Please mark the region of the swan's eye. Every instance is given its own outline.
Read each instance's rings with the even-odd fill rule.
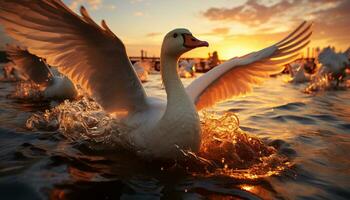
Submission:
[[[175,38],[179,35],[176,33],[174,33],[173,36]]]

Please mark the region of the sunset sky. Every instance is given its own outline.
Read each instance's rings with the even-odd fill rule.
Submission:
[[[198,39],[209,41],[210,47],[197,49],[184,56],[190,57],[207,57],[208,52],[218,51],[220,58],[225,59],[255,51],[275,43],[304,20],[314,21],[314,33],[310,47],[318,46],[323,47],[330,45],[334,46],[339,50],[346,50],[350,45],[350,0],[344,0],[227,0],[176,0],[171,1],[159,0],[63,0],[69,7],[77,11],[80,5],[85,5],[93,19],[98,22],[102,19],[106,20],[112,31],[125,42],[129,56],[139,56],[141,49],[147,50],[149,56],[159,56],[161,42],[164,35],[172,29],[181,27],[188,28]],[[0,46],[9,41],[4,35],[3,30],[0,30]]]

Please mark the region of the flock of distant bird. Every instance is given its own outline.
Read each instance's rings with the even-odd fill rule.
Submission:
[[[50,66],[42,59],[32,54],[26,49],[22,47],[11,45],[7,45],[6,51],[10,62],[3,68],[5,80],[14,80],[31,81],[40,86],[43,98],[60,100],[67,99],[75,99],[78,94],[77,89],[70,79],[58,72],[56,68]],[[290,74],[292,78],[290,82],[297,84],[313,81],[311,80],[328,75],[330,79],[336,81],[337,86],[346,78],[346,69],[350,69],[350,49],[342,53],[336,53],[333,48],[327,47],[320,52],[315,60],[316,68],[311,74],[304,69],[308,64],[305,59],[300,59],[288,64]],[[133,66],[136,73],[141,82],[147,82],[152,69],[152,61],[142,61],[134,62]],[[195,65],[193,60],[181,59],[178,64],[178,73],[181,78],[191,78],[195,77]]]
[[[9,61],[3,68],[4,80],[17,80],[33,82],[35,84],[39,85],[42,90],[41,92],[44,99],[75,99],[78,93],[76,88],[72,82],[65,76],[58,72],[57,68],[50,66],[42,59],[37,56],[32,54],[26,49],[22,47],[13,45],[7,45],[6,51]],[[149,73],[155,73],[152,69],[153,62],[141,60],[134,63],[133,67],[137,75],[141,82],[147,82],[149,78]],[[181,78],[190,78],[195,77],[195,68],[193,60],[182,59],[179,63],[178,73]]]
[[[292,77],[291,82],[296,84],[301,83],[309,82],[321,77],[327,76],[331,81],[335,81],[337,87],[343,81],[344,81],[347,74],[345,70],[350,69],[350,49],[342,53],[336,53],[333,48],[327,47],[322,50],[318,55],[314,62],[316,69],[312,70],[307,70],[312,72],[310,73],[306,72],[305,68],[310,64],[307,63],[307,59],[298,60],[289,64],[289,70]]]
[[[142,61],[138,61],[133,64],[133,67],[138,77],[143,83],[148,81],[149,79],[149,74],[152,74],[159,73],[154,70],[154,63],[151,62],[153,61],[149,61],[141,60]],[[181,78],[191,78],[195,77],[195,64],[193,60],[189,60],[183,59],[179,61],[178,66],[178,73]]]
[[[85,94],[95,99],[106,112],[115,116],[131,130],[128,134],[120,135],[126,142],[130,142],[133,151],[142,156],[154,158],[173,159],[181,158],[184,151],[198,152],[201,142],[201,131],[198,111],[246,93],[252,90],[252,86],[261,83],[272,75],[280,73],[284,69],[284,65],[294,60],[302,49],[309,44],[309,39],[311,35],[311,24],[304,22],[285,38],[279,42],[269,47],[242,57],[235,57],[219,65],[196,79],[185,88],[180,79],[178,72],[178,61],[181,55],[195,48],[209,46],[207,42],[196,39],[189,30],[181,28],[170,31],[164,38],[161,49],[161,75],[167,96],[166,100],[148,96],[145,91],[138,76],[144,76],[140,66],[145,63],[136,63],[133,67],[127,55],[124,44],[109,28],[104,21],[99,25],[92,20],[85,8],[81,7],[81,16],[71,10],[60,0],[0,0],[0,22],[5,29],[6,33],[26,48],[8,46],[8,51],[14,67],[24,80],[30,80],[41,86],[44,98],[75,98],[77,94],[76,87],[81,88]],[[184,70],[193,64],[182,62],[180,64]],[[59,74],[53,71],[58,68]]]

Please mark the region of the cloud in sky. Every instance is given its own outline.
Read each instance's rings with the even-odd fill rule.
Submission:
[[[350,11],[350,1],[348,0],[340,1],[340,2],[337,6],[332,8],[315,12],[313,14],[315,17],[315,22],[317,26],[315,27],[315,31],[319,32],[318,37],[321,38],[328,38],[329,42],[334,42],[338,41],[340,43],[347,43],[350,47]]]
[[[104,7],[111,10],[115,9],[115,6],[113,5],[105,5],[103,4],[103,0],[73,0],[69,5],[69,7],[73,10],[77,10],[80,5],[84,4],[84,3],[88,5],[89,8],[93,10],[97,10],[101,8],[102,7]]]
[[[140,3],[144,1],[145,0],[130,0],[130,3],[135,4],[136,3]]]
[[[202,12],[202,16],[213,22],[234,23],[241,24],[249,29],[249,34],[252,35],[262,33],[273,33],[284,32],[304,20],[313,21],[314,23],[314,31],[313,40],[319,44],[324,44],[329,43],[333,45],[339,46],[343,49],[350,45],[350,11],[350,0],[272,0],[268,1],[260,0],[248,0],[247,2],[238,6],[227,8],[212,7]]]
[[[215,8],[215,7],[207,9],[202,15],[210,20],[217,21],[223,20],[224,21],[235,21],[246,24],[250,26],[255,26],[260,24],[269,20],[275,16],[281,15],[281,13],[285,11],[285,9],[294,6],[288,1],[282,1],[278,3],[271,6],[267,6],[255,0],[249,0],[244,4],[236,7],[228,8]]]
[[[224,36],[229,34],[230,32],[230,28],[226,27],[221,27],[219,28],[215,28],[210,31],[211,32],[202,33],[198,33],[198,35],[219,35]],[[162,36],[162,37],[167,33],[157,32],[151,32],[146,34],[147,37],[157,37]]]
[[[147,33],[146,36],[149,37],[154,37],[162,35],[164,33],[158,32],[150,32],[152,33]]]
[[[348,0],[282,0],[276,1],[252,0],[248,0],[247,2],[239,6],[234,7],[230,8],[220,8],[214,7],[210,8],[203,12],[203,16],[208,19],[214,21],[231,21],[244,24],[250,26],[258,26],[267,23],[271,21],[278,21],[285,22],[285,19],[289,19],[291,21],[297,21],[303,19],[311,19],[315,18],[314,13],[321,11],[330,9],[338,6],[347,1]]]
[[[103,0],[73,0],[69,6],[72,10],[76,10],[78,7],[79,6],[83,3],[87,3],[91,9],[95,10],[99,9],[100,5],[101,7],[102,1]]]
[[[230,28],[226,27],[219,27],[221,28],[216,28],[212,29],[211,35],[212,34],[225,35],[229,34],[230,30]]]
[[[140,17],[144,16],[144,13],[140,11],[136,11],[138,12],[134,12],[134,16]]]
[[[322,47],[332,45],[341,50],[347,49],[350,44],[350,0],[237,0],[233,1],[223,0],[212,1],[208,0],[180,0],[174,1],[152,0],[62,0],[76,12],[80,5],[85,5],[93,19],[98,22],[102,19],[106,20],[112,31],[123,40],[130,55],[139,55],[140,49],[146,49],[151,54],[158,55],[163,37],[169,31],[178,27],[188,28],[195,36],[202,40],[207,40],[210,44],[210,48],[202,48],[190,52],[189,56],[206,56],[208,52],[216,50],[224,57],[237,56],[261,49],[278,41],[304,20],[314,21],[312,41],[310,46],[318,46]],[[0,29],[0,48],[3,43],[8,40]]]
[[[105,5],[104,7],[109,10],[115,10],[116,8],[116,6],[111,4],[109,5]]]

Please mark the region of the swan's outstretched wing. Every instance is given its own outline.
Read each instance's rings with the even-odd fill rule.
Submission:
[[[77,15],[59,0],[0,0],[0,22],[5,28],[7,34],[26,46],[30,52],[46,60],[49,65],[57,67],[61,73],[65,74],[74,82],[80,85],[100,103],[106,111],[112,112],[127,111],[132,111],[142,109],[145,105],[146,94],[127,56],[124,44],[116,37],[103,20],[101,27],[94,22],[90,17],[84,7],[81,7],[81,16]]]
[[[202,76],[193,81],[186,89],[189,95],[193,100],[198,110],[212,106],[216,103],[221,102],[246,93],[252,90],[252,86],[260,83],[270,75],[278,73],[284,69],[283,65],[291,61],[297,57],[300,50],[308,45],[311,34],[311,24],[307,25],[304,21],[298,28],[285,38],[274,45],[256,52],[251,53],[242,57],[235,57],[220,65],[214,68]]]
[[[6,52],[8,56],[12,63],[14,63],[13,67],[19,72],[21,77],[25,80],[31,80],[38,84],[46,83],[51,77],[51,73],[49,69],[45,63],[38,57],[32,54],[25,49],[17,46],[7,45],[6,48]]]

